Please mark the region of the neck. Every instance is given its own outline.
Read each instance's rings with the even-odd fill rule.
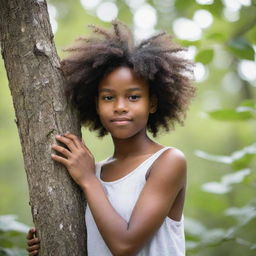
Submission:
[[[143,153],[145,154],[149,152],[150,152],[151,147],[156,144],[156,143],[149,138],[146,133],[146,130],[144,130],[132,137],[126,139],[122,139],[112,138],[114,145],[114,153],[113,157],[116,158],[123,158],[136,155],[139,155]]]

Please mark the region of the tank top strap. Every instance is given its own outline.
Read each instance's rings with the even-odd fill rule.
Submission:
[[[102,165],[106,164],[112,157],[110,157],[104,160],[97,163],[96,166],[96,175],[101,181],[102,182],[106,184],[113,184],[118,182],[123,181],[129,178],[134,178],[139,176],[145,178],[145,176],[151,166],[158,158],[163,152],[172,147],[165,147],[163,148],[154,153],[140,164],[133,170],[128,174],[121,178],[115,181],[111,182],[105,182],[100,179]]]
[[[153,162],[164,152],[168,149],[172,148],[168,146],[167,146],[163,148],[153,154],[149,157],[149,160],[153,161]]]
[[[99,178],[100,178],[100,174],[102,165],[103,165],[109,161],[110,158],[111,160],[111,157],[109,157],[105,159],[98,162],[96,162],[96,167],[95,165],[96,169],[96,177]]]
[[[153,154],[144,162],[143,163],[140,167],[144,169],[145,173],[146,174],[154,162],[160,157],[162,153],[171,148],[172,147],[167,147],[167,146],[163,148]]]

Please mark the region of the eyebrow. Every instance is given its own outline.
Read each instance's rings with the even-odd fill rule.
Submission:
[[[134,88],[130,88],[125,91],[131,92],[136,91],[142,91],[142,89],[138,87],[132,87]],[[113,92],[114,90],[107,88],[102,88],[98,91],[101,92]]]

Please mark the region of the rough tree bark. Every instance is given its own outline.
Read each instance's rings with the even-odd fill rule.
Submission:
[[[51,29],[45,0],[0,0],[0,11],[1,45],[2,55],[4,60],[16,115],[18,129],[21,142],[26,172],[29,186],[30,202],[33,218],[41,243],[40,256],[86,256],[86,244],[84,214],[84,200],[81,192],[77,186],[71,179],[63,166],[52,161],[50,156],[52,152],[51,145],[56,142],[54,136],[69,131],[81,136],[80,127],[77,115],[68,103],[64,93],[64,78],[60,68],[60,64],[53,41],[53,35]]]

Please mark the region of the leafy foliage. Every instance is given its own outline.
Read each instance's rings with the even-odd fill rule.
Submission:
[[[208,112],[208,115],[212,118],[217,120],[230,121],[236,121],[251,120],[251,119],[255,120],[256,118],[256,104],[251,101],[245,100],[247,101],[242,102],[237,108],[233,109],[222,109]]]
[[[17,221],[16,220],[16,216],[14,215],[4,215],[0,216],[0,256],[23,256],[27,255],[25,250],[17,247],[18,245],[23,248],[25,244],[24,238],[29,228],[29,227],[24,224]],[[20,239],[23,242],[19,242]]]
[[[235,193],[233,189],[235,185],[240,187],[242,189],[247,186],[255,186],[256,179],[255,178],[255,169],[251,168],[252,163],[256,156],[256,144],[254,143],[248,146],[247,146],[240,150],[234,152],[228,156],[218,155],[213,155],[199,150],[195,151],[196,155],[204,159],[228,165],[233,171],[233,172],[223,175],[219,182],[208,182],[202,185],[202,190],[206,192],[215,194],[220,196],[229,193]],[[195,224],[195,220],[190,220],[188,227],[187,233],[192,235],[191,228],[192,225],[197,226],[201,232],[193,235],[189,238],[188,246],[188,250],[192,252],[197,251],[201,248],[213,246],[217,246],[226,241],[233,240],[236,244],[240,244],[247,247],[250,250],[256,250],[256,241],[248,241],[245,239],[240,237],[239,231],[249,223],[256,219],[256,200],[253,201],[253,193],[251,196],[252,200],[242,207],[232,207],[228,208],[224,211],[224,215],[232,217],[237,220],[236,224],[225,230],[223,229],[211,229],[209,230],[200,223]],[[247,111],[248,113],[252,113],[251,118],[255,120],[255,104],[250,101],[244,101],[237,109],[228,111],[224,110],[220,110],[213,112],[212,111],[210,116],[218,120],[227,121],[246,121],[247,119],[239,115],[238,109]],[[233,113],[237,114],[235,118]],[[212,113],[216,113],[213,116]]]
[[[221,175],[218,181],[209,181],[201,185],[202,193],[207,193],[206,198],[229,200],[236,197],[239,191],[246,191],[247,195],[245,200],[237,205],[228,206],[220,212],[216,212],[219,223],[224,223],[229,218],[228,224],[217,227],[214,224],[211,228],[211,220],[205,221],[190,218],[186,220],[185,227],[187,242],[187,247],[188,255],[225,255],[223,243],[233,244],[228,250],[228,255],[241,255],[238,250],[232,248],[242,247],[243,255],[255,255],[256,245],[255,235],[253,236],[250,230],[250,224],[255,226],[256,212],[256,202],[254,199],[256,179],[255,171],[256,145],[253,140],[248,139],[246,144],[240,149],[233,150],[229,155],[213,154],[200,150],[195,150],[195,155],[203,159],[226,166],[226,173]],[[202,39],[193,42],[183,41],[187,46],[193,45],[197,50],[194,60],[209,68],[210,72],[208,79],[204,82],[214,82],[219,87],[219,82],[231,71],[236,73],[236,79],[241,85],[242,96],[234,101],[227,99],[225,105],[231,107],[222,107],[214,108],[206,113],[208,118],[212,119],[218,125],[218,121],[225,122],[229,122],[235,127],[248,125],[254,127],[256,118],[256,102],[253,94],[255,83],[244,78],[238,68],[238,63],[244,60],[248,60],[255,61],[255,52],[253,44],[255,44],[255,14],[253,18],[252,12],[256,12],[255,2],[241,8],[239,17],[236,22],[227,21],[224,14],[227,8],[225,6],[224,1],[211,1],[214,3],[206,4],[190,3],[188,9],[184,0],[175,0],[176,7],[180,15],[190,18],[196,10],[203,9],[209,11],[214,19],[213,25],[209,28],[203,31]],[[247,134],[247,138],[253,138],[256,134]],[[242,136],[246,137],[245,130]],[[248,130],[251,132],[256,129],[252,129]],[[208,213],[212,216],[209,208]],[[228,88],[232,88],[230,83]],[[238,106],[234,107],[234,102]],[[229,93],[226,98],[231,96]],[[218,98],[221,99],[221,93]],[[219,57],[220,61],[216,61]],[[220,55],[225,54],[225,57]]]
[[[250,168],[256,155],[256,144],[254,143],[240,150],[233,152],[230,156],[214,155],[199,150],[195,151],[196,155],[204,159],[228,165],[234,171],[222,176],[220,182],[208,182],[202,185],[202,190],[206,192],[221,195],[229,193],[233,193],[233,184],[241,187],[241,189],[246,186],[255,186],[256,179],[255,178],[255,169]],[[226,241],[231,240],[238,244],[244,245],[250,250],[256,250],[256,241],[251,242],[239,236],[239,230],[241,229],[256,218],[256,202],[253,198],[253,194],[250,196],[252,197],[251,201],[242,207],[233,207],[227,208],[224,212],[225,215],[236,219],[236,224],[225,230],[223,229],[214,229],[208,230],[201,224],[195,223],[195,220],[190,220],[188,227],[187,233],[193,234],[190,226],[200,226],[201,232],[194,234],[188,244],[188,249],[193,252],[198,250],[203,247],[215,246]],[[212,111],[209,116],[215,119],[223,121],[245,121],[248,119],[255,119],[255,104],[251,101],[248,100],[241,103],[239,107],[234,110],[224,110]],[[240,113],[247,113],[249,118],[244,118],[246,117]],[[249,182],[245,182],[248,177]]]
[[[232,54],[238,58],[243,59],[254,60],[254,50],[251,44],[243,38],[238,38],[233,40],[228,43],[228,47]]]
[[[231,165],[235,170],[239,170],[239,169],[247,167],[253,160],[253,159],[256,155],[256,143],[253,144],[246,147],[241,150],[233,152],[230,156],[218,156],[209,154],[205,152],[199,150],[195,151],[195,154],[200,157],[208,160],[217,162]]]
[[[205,49],[201,51],[196,55],[195,60],[196,62],[200,62],[204,64],[208,64],[209,63],[213,60],[214,54],[214,50],[212,49]]]

